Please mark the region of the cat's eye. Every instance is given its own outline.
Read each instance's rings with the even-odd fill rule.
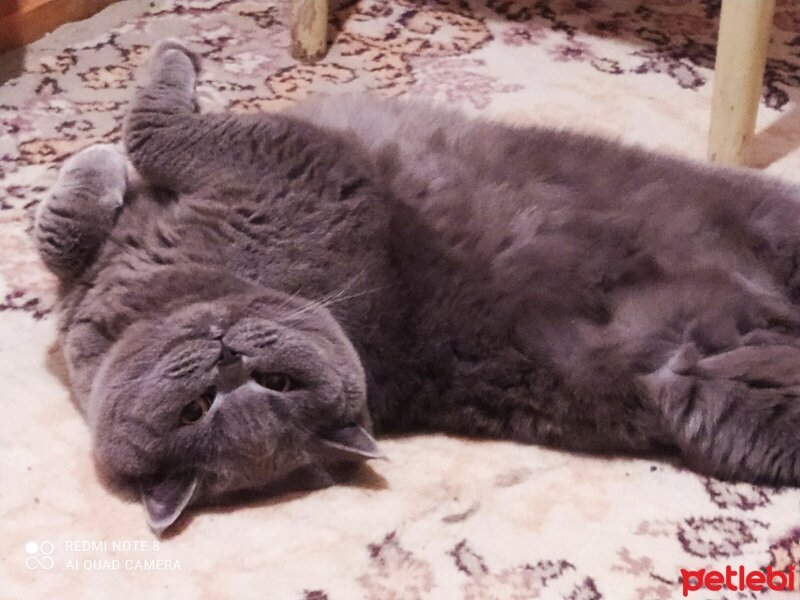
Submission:
[[[264,373],[256,371],[252,375],[254,381],[263,387],[273,391],[282,392],[287,392],[297,388],[297,382],[288,375],[281,373]]]
[[[201,396],[201,397],[189,403],[182,409],[180,417],[181,423],[185,425],[191,424],[196,422],[204,416],[208,411],[216,395],[216,390],[213,386],[206,389]]]

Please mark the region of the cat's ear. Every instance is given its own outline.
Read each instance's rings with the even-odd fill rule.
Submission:
[[[190,502],[197,487],[198,480],[194,474],[189,472],[173,473],[164,478],[148,482],[141,486],[141,498],[147,512],[147,519],[150,527],[158,536],[175,522]]]
[[[356,425],[349,426],[326,432],[320,436],[322,443],[327,447],[337,452],[342,459],[359,460],[386,458],[374,439],[363,427]]]

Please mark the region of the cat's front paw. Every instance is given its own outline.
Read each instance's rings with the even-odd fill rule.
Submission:
[[[122,205],[127,185],[127,163],[123,152],[117,147],[111,144],[95,144],[83,149],[65,161],[59,172],[58,178],[47,199],[40,207],[37,219],[41,219],[48,208],[58,205],[86,218],[94,217],[96,213],[116,212]]]
[[[153,48],[151,52],[151,61],[178,61],[188,59],[195,74],[199,73],[201,66],[201,60],[198,54],[189,49],[182,41],[174,38],[167,38],[157,43]],[[182,55],[183,59],[177,58]]]
[[[39,208],[35,223],[35,238],[40,255],[44,262],[53,272],[62,277],[72,276],[80,272],[88,263],[113,226],[117,213],[122,205],[127,185],[127,164],[124,154],[115,146],[108,144],[97,144],[80,151],[65,162],[49,195]]]

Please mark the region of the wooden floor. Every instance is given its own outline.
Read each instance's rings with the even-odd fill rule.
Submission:
[[[30,43],[38,39],[62,24],[83,19],[88,17],[117,0],[0,0],[0,50],[6,50]]]

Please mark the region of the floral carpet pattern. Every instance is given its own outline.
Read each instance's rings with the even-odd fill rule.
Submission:
[[[352,484],[197,512],[175,534],[158,541],[147,530],[140,507],[116,496],[100,483],[93,467],[88,433],[72,403],[54,333],[54,282],[37,260],[29,236],[33,215],[64,158],[90,143],[119,141],[122,119],[148,48],[168,35],[186,40],[205,58],[198,93],[203,110],[274,111],[312,94],[365,92],[388,96],[418,96],[509,122],[572,127],[696,159],[704,159],[719,1],[708,0],[348,0],[338,3],[330,18],[330,53],[316,65],[299,64],[290,57],[285,0],[124,0],[87,21],[69,25],[25,49],[0,56],[0,377],[6,409],[0,423],[0,516],[6,524],[0,545],[0,597],[292,598],[310,600],[541,599],[596,600],[665,600],[681,597],[680,569],[783,568],[800,564],[800,491],[716,482],[654,459],[594,458],[511,444],[426,436],[384,441],[390,460],[364,469]],[[774,175],[800,183],[800,8],[793,0],[778,0],[752,163]],[[724,591],[695,593],[698,598],[766,598],[767,593]]]

